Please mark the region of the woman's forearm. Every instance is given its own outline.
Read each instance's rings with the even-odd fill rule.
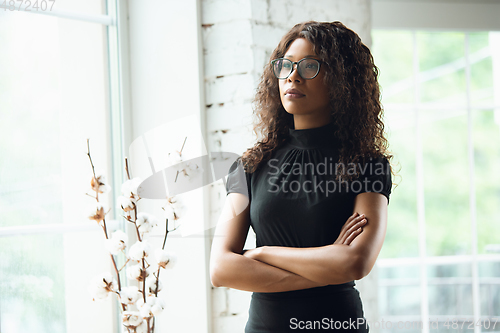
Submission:
[[[223,286],[235,289],[254,292],[278,292],[305,289],[327,285],[312,281],[304,277],[288,271],[244,256],[236,253],[228,252],[220,257],[214,266],[214,272],[212,275],[212,283],[217,287]]]
[[[357,269],[357,256],[352,250],[352,246],[332,244],[328,246],[304,248],[300,248],[273,246],[266,246],[253,249],[249,257],[304,277],[309,280],[325,284],[339,284],[358,279],[359,273]]]

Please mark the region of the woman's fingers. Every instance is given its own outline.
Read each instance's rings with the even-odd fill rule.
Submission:
[[[341,233],[346,231],[350,226],[353,220],[357,217],[358,213],[355,213],[349,217],[342,227],[341,232]]]
[[[349,245],[357,236],[362,231],[361,227],[365,225],[367,221],[364,214],[359,214],[356,212],[348,218],[346,222],[342,227],[339,235],[337,239],[333,244],[340,244]]]
[[[360,226],[359,228],[353,231],[347,238],[345,242],[345,245],[349,245],[363,230]]]
[[[340,244],[348,245],[360,234],[362,230],[362,226],[363,226],[368,222],[363,214],[356,216],[357,212],[348,220],[341,231]]]
[[[351,225],[351,226],[347,231],[347,233],[351,233],[357,229],[365,225],[367,222],[366,218],[362,218],[362,219],[357,221]]]
[[[347,230],[357,223],[365,218],[365,215],[363,214],[356,216],[351,216],[344,225],[343,228],[345,230]]]
[[[346,233],[346,234],[350,235],[351,234],[360,228],[362,229],[362,228],[367,222],[367,220],[365,219],[361,219],[363,220],[358,221],[350,227]]]
[[[359,213],[356,212],[348,218],[347,223],[353,220],[357,217],[359,217]]]

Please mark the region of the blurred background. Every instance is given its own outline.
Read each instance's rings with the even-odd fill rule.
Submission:
[[[59,0],[39,2],[40,7],[27,10],[28,2],[14,1],[0,3],[0,333],[122,332],[115,299],[93,303],[86,287],[93,275],[111,269],[100,229],[87,215],[90,170],[85,139],[90,138],[93,162],[105,171],[113,190],[107,197],[116,228],[126,228],[114,203],[125,178],[123,161],[132,142],[159,125],[193,115],[196,119],[192,125],[202,133],[199,151],[241,153],[254,144],[251,102],[263,68],[284,33],[297,23],[308,20],[340,21],[355,31],[370,48],[379,69],[386,129],[397,173],[389,207],[388,228],[385,243],[374,270],[357,284],[364,304],[365,317],[373,323],[372,332],[395,332],[397,321],[439,321],[439,328],[405,328],[405,332],[500,332],[500,19],[500,0],[313,0],[148,0]],[[222,179],[183,195],[195,212],[190,218],[204,221],[205,232],[185,237],[172,232],[166,247],[178,254],[178,266],[162,275],[164,290],[159,294],[167,303],[166,311],[158,318],[158,331],[209,333],[244,332],[251,292],[212,287],[208,273],[211,239],[226,193]],[[159,201],[142,203],[145,210],[163,204]],[[250,229],[246,247],[255,246],[255,237]],[[393,322],[393,328],[376,326],[383,320]],[[131,160],[132,170],[139,161]]]

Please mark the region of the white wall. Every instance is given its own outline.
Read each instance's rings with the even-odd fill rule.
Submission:
[[[128,59],[123,59],[129,64],[130,76],[124,87],[129,87],[128,91],[124,91],[125,99],[130,104],[124,108],[131,114],[125,120],[125,141],[129,144],[151,130],[185,116],[200,117],[188,127],[202,131],[203,116],[200,112],[203,98],[200,75],[203,71],[200,60],[201,54],[199,32],[201,28],[198,23],[199,8],[197,0],[151,0],[146,2],[141,0],[128,0]],[[178,260],[175,269],[163,271],[160,276],[165,289],[159,294],[167,303],[166,309],[157,319],[157,332],[207,332],[211,325],[209,315],[210,311],[209,292],[210,283],[207,277],[206,254],[206,239],[203,234],[189,237],[181,237],[179,230],[168,235],[166,250],[177,252]],[[204,221],[204,212],[203,189],[191,191],[188,200],[191,222]],[[148,200],[140,208],[155,214],[161,214],[160,206],[166,203],[163,201]],[[136,173],[144,173],[141,166],[145,160],[132,160],[132,169]],[[201,155],[203,151],[203,142],[197,142],[190,150]],[[156,245],[161,246],[162,238],[156,238]],[[128,146],[124,151],[128,155]],[[166,148],[170,142],[165,142]]]

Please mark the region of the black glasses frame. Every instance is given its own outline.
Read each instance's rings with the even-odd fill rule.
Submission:
[[[304,58],[296,62],[294,62],[288,59],[284,58],[278,58],[271,61],[271,63],[272,71],[276,78],[281,79],[287,79],[293,72],[293,65],[296,64],[296,70],[297,70],[300,77],[306,80],[310,79],[314,79],[319,73],[322,61],[312,58]],[[318,64],[318,68],[317,72],[313,77],[309,78],[305,78],[301,75],[301,71],[299,69],[299,64],[305,60],[313,60],[317,62]],[[285,77],[279,77],[276,73],[274,64],[278,61],[284,61],[282,60],[291,62],[292,66],[292,69],[289,74]]]

